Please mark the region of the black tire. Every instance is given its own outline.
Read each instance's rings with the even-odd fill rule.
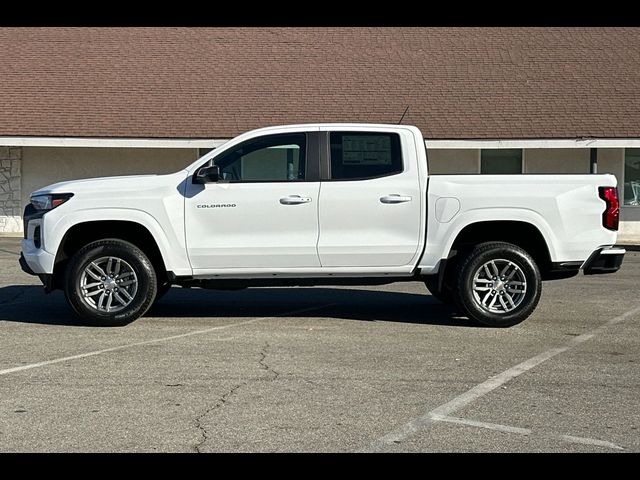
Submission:
[[[145,314],[155,300],[157,289],[157,280],[156,273],[149,259],[139,248],[128,242],[117,239],[105,239],[90,243],[78,251],[70,260],[66,269],[64,283],[65,298],[73,310],[84,323],[94,326],[123,326],[128,324]],[[115,257],[123,260],[129,264],[137,277],[137,290],[129,304],[121,310],[116,312],[100,311],[86,302],[81,292],[81,276],[87,266],[92,262],[103,257]]]
[[[497,327],[507,327],[515,325],[525,320],[535,310],[541,294],[542,284],[540,272],[533,258],[523,249],[515,245],[502,242],[487,242],[476,246],[464,256],[457,271],[457,285],[454,291],[454,298],[457,306],[462,313],[484,326]],[[481,305],[481,300],[476,299],[474,292],[474,275],[490,260],[505,260],[516,265],[526,281],[526,292],[521,295],[516,307],[510,311],[494,312]],[[500,300],[500,295],[495,296],[503,288],[501,283],[499,289],[494,291],[492,286],[488,287],[487,295],[491,294],[490,301],[496,296],[496,300]],[[502,308],[499,304],[495,308]],[[504,295],[502,299],[506,302]]]

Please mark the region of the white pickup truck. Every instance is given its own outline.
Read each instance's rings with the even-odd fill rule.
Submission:
[[[429,175],[425,142],[419,129],[413,126],[361,124],[310,124],[263,128],[240,135],[174,174],[114,177],[62,182],[34,191],[24,213],[24,237],[20,262],[24,272],[39,276],[47,291],[62,289],[70,306],[85,322],[95,325],[124,325],[145,314],[152,304],[173,285],[218,289],[291,285],[376,285],[402,281],[423,281],[434,296],[485,326],[505,327],[521,322],[533,312],[540,298],[542,281],[573,276],[582,269],[585,274],[617,272],[626,250],[615,248],[619,209],[616,177],[609,175]]]

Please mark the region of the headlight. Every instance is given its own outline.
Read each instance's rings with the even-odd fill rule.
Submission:
[[[41,195],[35,196],[30,198],[31,203],[36,210],[40,211],[44,211],[51,210],[55,208],[69,200],[73,195],[72,193],[67,193],[63,194],[53,194]]]

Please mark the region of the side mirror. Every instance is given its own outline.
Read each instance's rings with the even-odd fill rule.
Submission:
[[[214,183],[219,181],[220,175],[220,169],[218,165],[212,165],[210,166],[204,166],[197,170],[193,180],[194,184],[199,184]]]

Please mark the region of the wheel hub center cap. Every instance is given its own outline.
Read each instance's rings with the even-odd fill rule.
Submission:
[[[505,284],[504,283],[501,279],[496,280],[493,285],[494,290],[501,291],[505,290],[504,289]]]
[[[109,277],[108,277],[103,281],[104,289],[108,291],[112,291],[114,290],[116,286],[116,282],[113,278]]]

